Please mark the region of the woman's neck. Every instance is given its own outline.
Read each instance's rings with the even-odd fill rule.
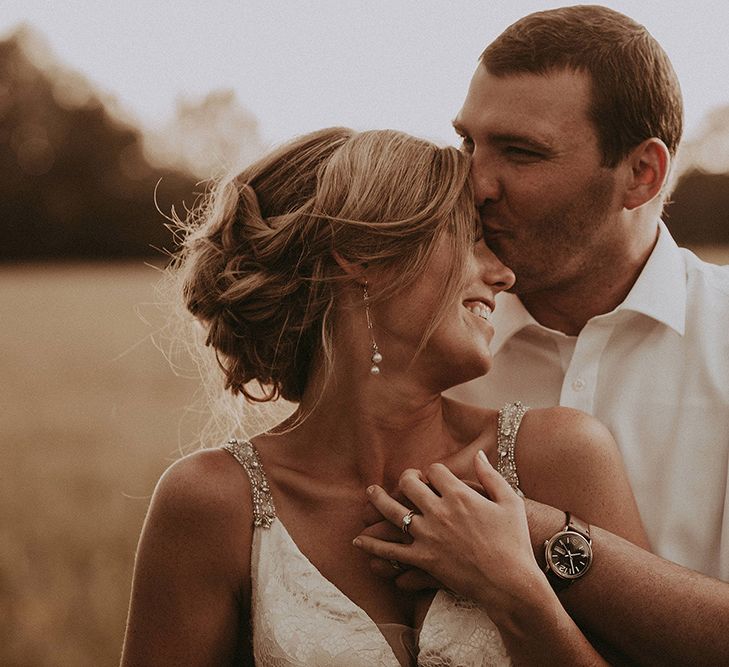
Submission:
[[[321,383],[313,382],[305,394],[298,411],[286,426],[296,425],[281,437],[293,454],[296,450],[309,471],[362,487],[374,483],[393,486],[403,470],[410,467],[423,468],[432,462],[450,455],[467,444],[473,433],[454,418],[450,402],[439,395],[414,386],[410,379],[383,376],[362,378],[357,381],[350,374],[330,379],[322,391]]]

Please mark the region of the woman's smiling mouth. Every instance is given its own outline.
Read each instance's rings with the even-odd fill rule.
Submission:
[[[490,321],[493,310],[491,306],[482,301],[470,300],[463,303],[465,308],[478,317],[486,321]]]

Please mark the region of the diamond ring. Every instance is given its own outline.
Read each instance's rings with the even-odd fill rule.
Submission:
[[[401,528],[403,533],[409,536],[409,530],[412,519],[416,512],[415,510],[410,510],[402,519],[401,524]]]

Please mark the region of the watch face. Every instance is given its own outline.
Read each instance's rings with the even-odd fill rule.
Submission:
[[[575,579],[580,577],[589,569],[592,559],[592,553],[591,546],[587,539],[577,532],[564,531],[555,535],[548,541],[545,552],[547,562],[551,570],[560,577],[564,579]]]

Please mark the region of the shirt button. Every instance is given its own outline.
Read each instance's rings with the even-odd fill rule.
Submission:
[[[581,378],[577,378],[572,382],[572,386],[573,390],[577,392],[581,391],[585,389],[586,385],[585,381]]]

